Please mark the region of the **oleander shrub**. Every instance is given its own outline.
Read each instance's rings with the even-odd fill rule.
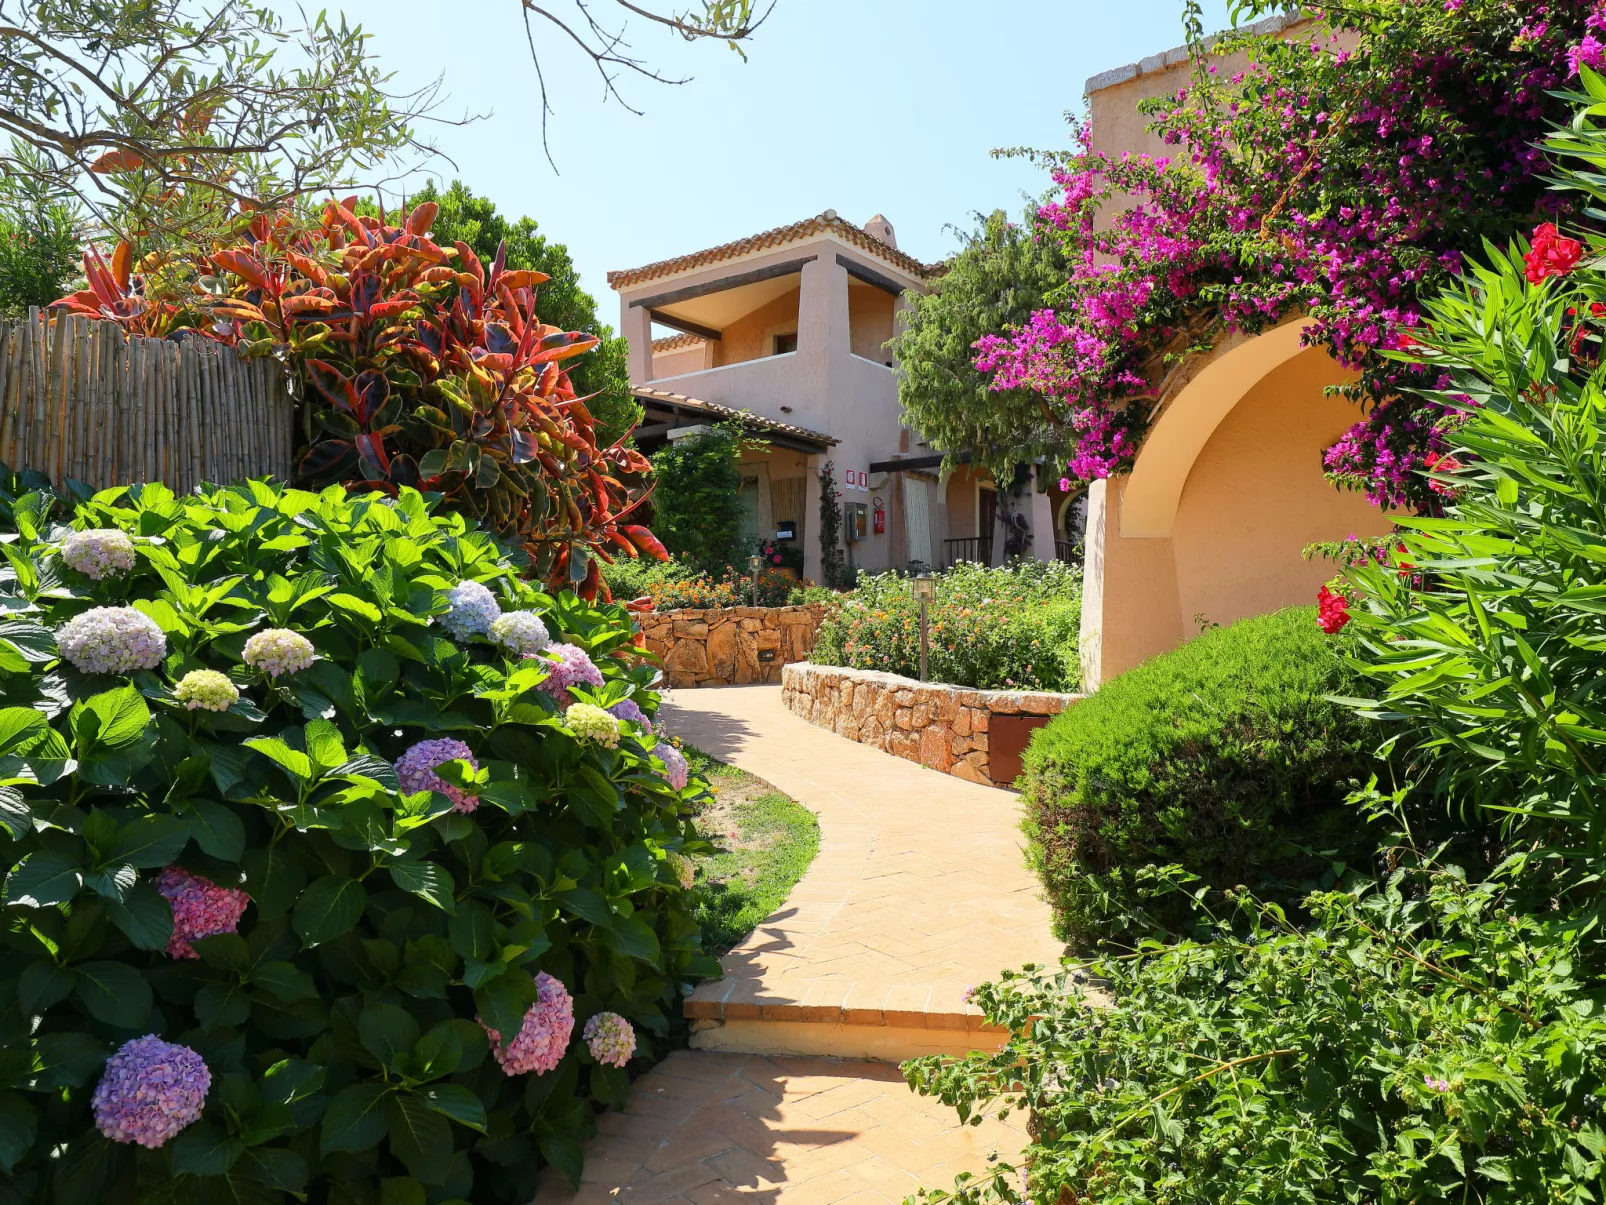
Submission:
[[[1328,863],[1354,845],[1355,816],[1341,806],[1347,794],[1372,774],[1372,751],[1382,738],[1363,720],[1328,696],[1353,693],[1356,675],[1317,625],[1311,608],[1293,608],[1214,629],[1113,679],[1035,734],[1025,756],[1022,789],[1031,862],[1043,882],[1062,936],[1079,945],[1186,927],[1191,914],[1186,895],[1172,890],[1176,876],[1155,874],[1160,867],[1176,866],[1217,888],[1246,885],[1292,899],[1333,872]]]
[[[1074,690],[1080,681],[1079,646],[1082,577],[1080,569],[1060,562],[1021,561],[996,569],[965,561],[937,576],[936,599],[929,607],[929,676],[932,680],[980,689]],[[917,676],[919,664],[919,609],[908,575],[891,572],[860,575],[856,586],[822,624],[811,657],[813,662]]]
[[[12,1202],[171,1201],[443,1202],[529,1199],[544,1163],[575,1177],[596,1110],[624,1101],[627,1057],[661,1051],[686,984],[715,970],[688,911],[686,854],[705,851],[689,819],[701,789],[642,722],[657,712],[652,669],[634,654],[625,611],[538,591],[503,545],[404,486],[393,495],[302,492],[257,481],[180,498],[158,484],[106,490],[77,506],[71,529],[43,522],[19,499],[0,595],[0,838],[8,871],[0,901],[6,956],[0,968],[0,1197]]]

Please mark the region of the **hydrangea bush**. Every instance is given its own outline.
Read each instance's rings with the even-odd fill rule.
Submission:
[[[623,609],[538,592],[502,545],[410,490],[352,498],[340,487],[317,494],[254,482],[180,498],[158,484],[104,491],[81,503],[65,528],[42,518],[51,508],[16,499],[13,538],[0,545],[0,810],[5,958],[0,965],[0,1195],[17,1203],[195,1199],[326,1202],[528,1200],[546,1162],[574,1177],[597,1109],[624,1101],[627,1053],[661,1050],[686,985],[714,970],[687,910],[684,859],[706,850],[688,820],[703,786],[687,785],[684,760],[609,708],[652,719],[658,702]],[[527,648],[537,626],[590,668],[563,681],[570,716],[546,684],[560,664]],[[526,616],[513,648],[490,638],[487,598],[503,616]],[[67,555],[86,541],[104,550],[132,548],[132,563]]]

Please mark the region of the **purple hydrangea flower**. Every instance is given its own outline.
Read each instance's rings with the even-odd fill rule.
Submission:
[[[113,575],[119,575],[133,568],[135,561],[135,549],[132,541],[126,533],[118,529],[92,529],[71,532],[62,543],[61,558],[71,568],[97,581]]]
[[[436,617],[438,623],[457,639],[465,640],[475,635],[484,635],[490,632],[493,624],[501,615],[500,606],[491,591],[481,583],[474,581],[464,581],[451,589],[446,596],[449,603],[448,611]]]
[[[109,1059],[91,1100],[97,1129],[108,1138],[121,1143],[137,1143],[151,1149],[160,1147],[201,1116],[212,1078],[201,1055],[187,1046],[165,1042],[153,1034],[128,1041]]]
[[[71,620],[60,629],[56,636],[62,653],[79,671],[94,674],[128,674],[140,669],[152,669],[160,664],[166,653],[165,635],[155,621],[133,607],[98,607],[89,610]]]
[[[624,1067],[634,1053],[637,1042],[635,1032],[629,1021],[617,1013],[603,1012],[593,1016],[585,1024],[582,1035],[592,1055],[599,1063],[620,1068]]]
[[[685,758],[677,748],[668,742],[660,740],[651,750],[651,754],[661,760],[665,767],[663,776],[672,788],[677,791],[684,790],[689,780],[689,766]]]
[[[243,891],[219,886],[176,865],[169,865],[162,870],[157,881],[157,890],[170,902],[175,926],[167,947],[170,957],[196,959],[199,955],[190,944],[193,940],[225,933],[235,933],[241,916],[249,902],[249,896]]]
[[[563,1057],[573,1030],[573,1002],[563,983],[544,972],[536,976],[538,999],[527,1011],[518,1034],[504,1047],[500,1033],[481,1022],[491,1041],[493,1055],[508,1076],[529,1073],[544,1074],[556,1068]]]
[[[441,738],[421,741],[410,747],[395,764],[402,791],[409,795],[426,790],[436,791],[453,800],[455,812],[471,813],[478,807],[478,798],[465,789],[449,784],[433,772],[436,767],[448,761],[463,760],[476,770],[480,767],[468,745],[458,739]]]
[[[244,646],[242,655],[246,665],[263,670],[272,678],[295,673],[312,665],[315,659],[314,645],[304,636],[289,629],[269,629],[252,635]]]
[[[604,681],[602,674],[585,652],[577,646],[565,643],[551,644],[536,658],[546,663],[549,675],[537,688],[550,694],[561,706],[567,706],[576,700],[568,688],[578,685],[601,687]]]
[[[626,699],[610,706],[607,710],[618,719],[638,724],[648,734],[653,733],[653,725],[650,719],[633,699]]]

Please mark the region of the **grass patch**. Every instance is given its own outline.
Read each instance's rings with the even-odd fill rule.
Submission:
[[[815,815],[762,780],[687,745],[682,748],[693,770],[706,776],[715,796],[694,821],[702,836],[715,846],[715,853],[694,859],[696,878],[692,910],[703,931],[706,949],[722,954],[742,941],[763,919],[779,908],[818,852],[819,830]]]

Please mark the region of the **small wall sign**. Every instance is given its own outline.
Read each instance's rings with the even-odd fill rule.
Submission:
[[[848,469],[844,470],[843,479],[845,488],[865,492],[869,492],[869,472],[860,470]]]

